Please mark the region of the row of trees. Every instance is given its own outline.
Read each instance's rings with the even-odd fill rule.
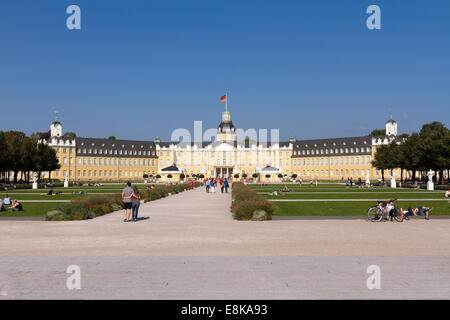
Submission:
[[[8,131],[6,132],[0,131],[0,180],[6,182],[11,182],[11,171],[13,175],[12,179],[14,184],[18,182],[20,172],[20,179],[28,183],[31,181],[31,172],[37,172],[39,180],[42,172],[49,172],[49,177],[51,176],[51,172],[60,168],[55,150],[51,147],[47,145],[38,143],[38,140],[46,137],[47,132],[43,133],[34,133],[28,137],[25,133],[17,131]]]
[[[443,183],[443,172],[449,173],[450,165],[450,131],[442,122],[433,122],[428,124],[423,125],[419,133],[414,132],[410,135],[406,134],[399,136],[399,141],[392,141],[390,144],[377,147],[372,165],[381,171],[384,181],[384,170],[392,170],[396,168],[402,169],[400,178],[403,182],[403,170],[407,170],[412,172],[411,180],[416,182],[416,172],[425,172],[431,169],[438,173],[440,183]]]

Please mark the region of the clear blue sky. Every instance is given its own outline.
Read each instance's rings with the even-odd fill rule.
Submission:
[[[450,125],[450,1],[310,0],[306,1],[258,0],[123,1],[74,0],[42,1],[3,0],[0,5],[0,104],[1,130],[46,131],[53,118],[53,110],[59,110],[64,131],[73,131],[84,137],[107,137],[111,135],[125,139],[153,140],[156,135],[167,141],[173,129],[182,127],[192,130],[194,120],[203,120],[204,129],[217,126],[224,106],[219,99],[225,92],[229,92],[229,108],[236,128],[279,128],[282,140],[294,135],[297,139],[339,137],[368,134],[372,129],[382,128],[391,111],[401,133],[418,130],[423,123],[438,120]],[[69,31],[66,27],[66,7],[71,4],[80,5],[82,13],[82,31]],[[371,31],[366,28],[366,9],[371,3],[381,6],[381,30]]]

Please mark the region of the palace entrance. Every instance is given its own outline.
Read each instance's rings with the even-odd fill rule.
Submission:
[[[233,167],[215,167],[216,177],[226,178],[230,179],[232,177]]]

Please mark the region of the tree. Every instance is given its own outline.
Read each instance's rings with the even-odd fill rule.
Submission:
[[[293,174],[290,176],[294,179],[298,178],[297,177],[297,174]]]
[[[108,139],[111,140],[116,140],[116,137],[114,136],[109,136]]]
[[[150,176],[147,174],[143,174],[143,178],[146,179]]]
[[[369,135],[372,136],[382,136],[386,135],[386,133],[385,129],[376,129],[372,131]]]
[[[271,176],[270,174],[266,174],[265,176],[268,180]]]
[[[60,168],[61,167],[59,163],[58,159],[56,155],[56,151],[51,147],[45,144],[37,144],[36,161],[36,167],[35,169],[38,173],[38,179],[40,179],[41,172],[48,171],[49,181],[51,178],[51,172]]]
[[[431,123],[423,125],[421,130],[419,134],[422,141],[422,154],[420,166],[423,171],[428,171],[426,170],[432,169],[438,173],[442,183],[443,175],[443,170],[448,169],[447,162],[445,156],[443,157],[445,154],[447,146],[445,144],[449,130],[440,122],[436,121]]]
[[[280,172],[277,177],[281,179],[282,177],[283,179],[283,176]]]
[[[384,170],[389,169],[390,165],[389,164],[389,145],[381,145],[376,148],[376,151],[374,155],[374,159],[372,161],[372,166],[373,166],[379,170],[381,170],[382,175],[382,179],[384,182]]]
[[[236,179],[240,178],[239,177],[239,174],[235,174],[234,177]]]
[[[3,176],[0,176],[0,180],[6,180],[6,172],[10,170],[10,155],[8,151],[8,146],[5,132],[1,131],[0,132],[0,174]]]
[[[8,147],[8,152],[10,155],[9,162],[10,160],[9,170],[13,171],[13,183],[17,183],[18,172],[24,168],[24,155],[23,153],[24,149],[22,145],[24,140],[27,136],[22,132],[14,131],[10,131],[6,133],[6,139]]]
[[[184,180],[185,176],[185,174],[183,173],[180,174],[180,179],[183,180]],[[172,178],[171,174],[170,177],[169,176],[168,174],[168,178],[171,178]]]
[[[417,133],[412,133],[409,137],[400,144],[400,166],[407,170],[412,171],[412,175],[411,179],[414,183],[416,179],[416,171],[420,169],[421,156],[422,152],[421,141],[420,135]]]
[[[76,134],[73,132],[65,132],[62,137],[65,138],[75,139],[76,138]]]
[[[245,173],[243,173],[242,176],[245,180],[246,179],[248,175]]]

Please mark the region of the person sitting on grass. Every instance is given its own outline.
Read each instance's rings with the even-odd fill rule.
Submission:
[[[390,200],[386,207],[386,219],[392,221],[395,214],[396,210],[394,202],[394,200]]]
[[[408,208],[408,210],[403,210],[403,208],[400,209],[403,214],[404,215],[406,220],[409,220],[411,216],[416,216],[416,213],[415,215],[414,211],[410,205]]]
[[[4,199],[3,201],[4,205],[10,205],[11,203],[11,201],[8,194],[6,194]]]
[[[429,214],[433,208],[433,207],[418,206],[414,211],[415,215],[418,216],[425,216],[425,219],[429,220]]]
[[[15,200],[14,201],[13,199],[12,204],[10,208],[11,211],[23,211],[22,205],[19,201]]]
[[[283,190],[280,191],[285,192],[289,192],[290,191],[288,187],[287,186],[286,184],[283,189]]]
[[[385,201],[381,201],[383,202],[380,202],[378,207],[380,212],[383,216],[384,217],[386,217],[387,213],[387,203]]]

